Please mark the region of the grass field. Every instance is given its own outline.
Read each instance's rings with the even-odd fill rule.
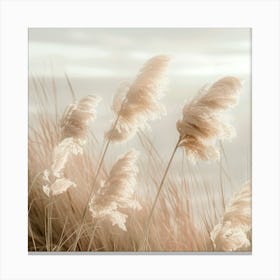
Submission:
[[[98,113],[99,99],[93,96],[78,100],[68,77],[64,77],[69,85],[69,104],[58,104],[55,80],[44,79],[30,75],[30,86],[37,95],[29,97],[36,99],[37,108],[29,117],[28,186],[28,251],[91,251],[136,252],[140,251],[155,252],[182,252],[251,251],[251,203],[250,178],[244,178],[244,185],[236,186],[228,168],[229,160],[223,148],[223,142],[232,137],[232,127],[222,121],[216,111],[228,109],[235,102],[236,80],[230,80],[230,87],[217,90],[214,85],[203,89],[195,99],[184,107],[182,119],[177,123],[179,141],[169,148],[171,157],[167,158],[162,156],[162,151],[153,144],[152,137],[153,131],[147,130],[146,125],[154,119],[160,118],[164,111],[157,91],[163,90],[162,73],[166,62],[165,58],[156,57],[160,60],[148,62],[142,69],[132,85],[124,89],[113,100],[112,124],[108,124],[108,131],[104,131],[105,138],[96,137],[95,124],[99,122]],[[213,165],[212,181],[201,171],[204,164]],[[132,138],[137,140],[137,147],[131,147],[126,145]],[[225,186],[230,189],[231,196],[225,195],[224,190]],[[163,133],[157,137],[168,137]],[[58,108],[65,107],[64,113]]]

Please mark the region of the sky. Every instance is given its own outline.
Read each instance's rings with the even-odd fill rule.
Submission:
[[[180,118],[183,105],[189,100],[206,84],[212,83],[225,76],[235,76],[241,79],[243,83],[243,88],[239,103],[236,107],[227,114],[229,119],[236,129],[238,135],[229,143],[224,143],[230,173],[236,185],[250,178],[251,159],[251,30],[246,28],[79,28],[31,28],[29,32],[29,105],[30,121],[38,109],[38,94],[31,82],[31,77],[42,78],[50,87],[53,78],[55,82],[60,113],[72,100],[68,85],[65,78],[66,73],[78,98],[91,94],[95,94],[101,96],[103,100],[98,109],[98,117],[92,127],[98,139],[102,140],[104,132],[110,127],[110,121],[113,117],[111,106],[112,99],[121,83],[133,81],[142,65],[150,58],[163,53],[172,57],[168,71],[169,84],[162,102],[166,106],[167,115],[161,119],[151,123],[151,128],[147,133],[162,156],[163,161],[167,161],[173,147],[177,141],[176,121]],[[138,140],[134,139],[127,143],[119,145],[112,153],[111,159],[129,147],[141,148]],[[213,172],[217,169],[204,163],[199,163],[199,169],[205,178],[213,181]],[[181,153],[175,159],[174,169],[180,160]]]

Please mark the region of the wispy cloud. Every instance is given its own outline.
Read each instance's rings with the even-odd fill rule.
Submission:
[[[70,45],[61,43],[51,42],[29,42],[29,58],[31,61],[40,58],[44,57],[53,58],[58,57],[72,60],[73,59],[82,59],[99,58],[108,56],[110,54],[106,51],[95,47],[96,46],[74,45]]]

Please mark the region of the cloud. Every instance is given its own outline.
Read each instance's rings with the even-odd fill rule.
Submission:
[[[53,42],[29,42],[29,57],[31,61],[43,57],[55,58],[58,57],[72,60],[73,59],[85,59],[105,57],[109,55],[109,53],[101,49],[99,49],[94,46],[75,45],[71,45]]]
[[[31,28],[29,32],[29,60],[30,70],[40,75],[46,75],[46,68],[43,64],[51,60],[55,66],[53,75],[62,77],[65,71],[69,71],[78,77],[111,77],[128,78],[135,75],[143,62],[155,55],[162,53],[170,55],[174,58],[171,64],[171,77],[202,76],[215,76],[225,74],[248,74],[250,70],[250,30],[234,28],[229,29],[159,28],[87,28],[83,29],[75,28]]]

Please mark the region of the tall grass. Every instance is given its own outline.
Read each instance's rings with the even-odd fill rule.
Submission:
[[[74,135],[69,129],[65,130],[65,114],[60,113],[58,107],[54,80],[50,81],[31,75],[30,80],[30,85],[33,89],[38,106],[36,113],[30,115],[28,153],[28,246],[29,251],[115,251],[138,252],[145,236],[145,247],[141,250],[162,252],[164,251],[213,252],[215,243],[211,239],[211,232],[220,222],[225,213],[223,203],[225,199],[223,192],[204,179],[197,166],[192,165],[184,153],[172,156],[181,157],[181,166],[179,171],[177,165],[169,168],[169,172],[165,174],[167,161],[162,157],[160,151],[155,147],[148,134],[139,127],[135,130],[128,132],[136,134],[139,141],[140,154],[137,161],[134,152],[125,155],[117,161],[105,161],[100,165],[100,141],[94,137],[94,127],[83,134],[82,148],[83,152],[71,153],[62,164],[62,168],[54,168],[54,152],[63,140],[79,134],[74,124]],[[70,187],[65,187],[56,192],[57,188],[49,183],[49,190],[53,193],[49,197],[45,187],[47,174],[44,170],[57,171],[58,179],[65,178],[74,184]],[[155,198],[158,194],[158,185],[162,177],[164,173],[165,188],[161,190],[156,207],[154,207]],[[73,89],[70,78],[66,75],[66,82],[69,86],[69,104],[76,95]],[[149,222],[149,235],[146,234],[148,220]],[[68,106],[67,113],[74,108]],[[244,250],[250,250],[250,243]],[[223,165],[221,171],[227,168]],[[98,170],[99,176],[95,176]],[[219,178],[219,172],[215,175]],[[54,112],[50,113],[55,106]]]
[[[194,161],[198,159],[205,160],[217,159],[219,153],[215,147],[215,143],[217,139],[230,138],[234,129],[228,124],[222,121],[221,116],[221,112],[235,105],[237,98],[239,94],[241,85],[238,79],[233,77],[226,77],[213,84],[209,89],[203,88],[195,98],[184,106],[182,119],[177,121],[177,129],[179,133],[179,138],[173,150],[159,185],[158,189],[147,224],[147,228],[143,240],[143,244],[141,245],[141,249],[145,249],[145,244],[149,231],[150,224],[154,210],[172,162],[176,152],[179,147],[183,147],[190,158]]]

